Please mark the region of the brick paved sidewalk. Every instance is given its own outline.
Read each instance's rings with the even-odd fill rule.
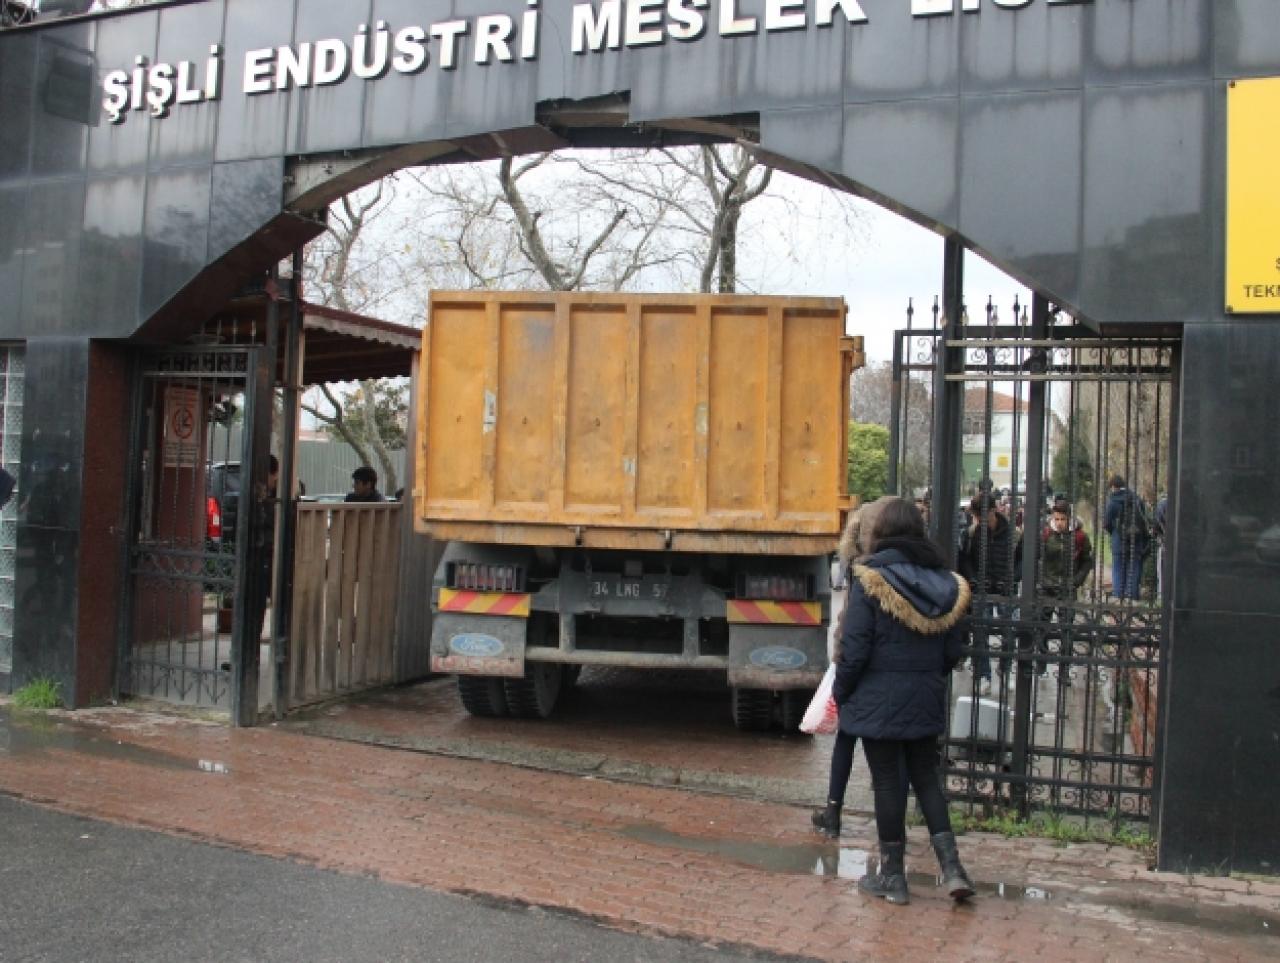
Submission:
[[[1098,845],[1055,846],[1047,842],[971,835],[961,839],[966,862],[986,892],[970,906],[955,906],[918,880],[910,908],[863,899],[838,872],[854,875],[873,835],[864,819],[847,828],[842,847],[816,842],[807,830],[808,813],[799,807],[327,740],[268,727],[248,731],[127,709],[102,709],[28,722],[0,717],[0,792],[72,812],[403,883],[562,908],[617,927],[754,947],[766,952],[827,960],[932,959],[946,948],[948,958],[981,960],[1072,959],[1218,960],[1280,958],[1280,883],[1148,873],[1137,853]],[[931,870],[923,829],[912,831],[909,861],[917,870]],[[1021,898],[1023,886],[1047,891],[1049,899]],[[1004,883],[1007,899],[990,892],[993,883]]]

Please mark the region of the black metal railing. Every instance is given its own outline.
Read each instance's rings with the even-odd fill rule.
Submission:
[[[951,678],[951,723],[944,741],[944,776],[951,800],[979,816],[995,810],[1048,811],[1088,823],[1102,819],[1118,828],[1148,822],[1153,807],[1158,690],[1165,612],[1161,567],[1177,341],[1161,338],[1103,338],[1037,299],[1034,312],[1015,299],[1007,323],[989,300],[983,324],[972,324],[962,308],[960,325],[942,325],[936,301],[929,326],[916,328],[913,309],[895,339],[890,486],[894,493],[928,500],[949,499],[959,515],[951,548],[974,589],[970,641],[964,664]],[[961,353],[963,364],[950,366],[942,382],[960,385],[959,464],[941,473],[928,460],[937,448],[920,437],[938,423],[936,361],[943,348]],[[954,491],[925,490],[923,479],[954,479]]]

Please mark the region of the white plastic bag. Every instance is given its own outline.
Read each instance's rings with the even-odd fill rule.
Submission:
[[[835,664],[830,664],[820,682],[812,700],[803,717],[799,727],[801,731],[810,734],[830,735],[836,733],[838,726],[838,710],[832,695],[835,670]]]
[[[827,652],[829,661],[834,662],[839,646],[843,612],[846,604],[847,594],[847,589],[833,589],[831,597],[831,617],[828,629]]]

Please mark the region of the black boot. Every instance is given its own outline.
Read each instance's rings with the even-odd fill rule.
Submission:
[[[829,801],[824,809],[814,810],[811,816],[811,820],[815,829],[830,838],[838,838],[841,830],[841,803]]]
[[[909,893],[904,868],[905,842],[891,842],[879,841],[880,857],[879,870],[875,873],[870,873],[860,879],[858,884],[860,889],[867,894],[884,898],[890,903],[903,906],[909,902]]]
[[[943,886],[954,900],[962,900],[975,895],[974,885],[960,862],[955,834],[948,831],[931,835],[931,841],[940,866],[943,878]]]

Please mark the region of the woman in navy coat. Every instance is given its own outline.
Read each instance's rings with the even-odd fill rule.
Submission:
[[[926,538],[920,510],[904,499],[895,499],[883,507],[872,530],[872,554],[853,568],[833,689],[842,733],[861,738],[871,772],[880,855],[880,868],[858,883],[865,892],[901,904],[909,901],[904,865],[906,795],[900,776],[904,769],[923,811],[948,892],[955,900],[973,896],[973,886],[960,862],[939,777],[938,738],[946,728],[946,676],[959,662],[971,593],[965,580],[948,569],[936,547]]]

